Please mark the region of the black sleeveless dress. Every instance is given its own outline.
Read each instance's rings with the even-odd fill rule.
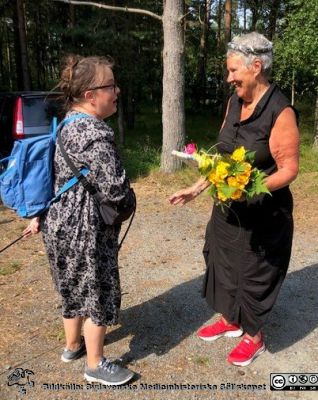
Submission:
[[[215,311],[223,314],[226,319],[233,323],[240,324],[245,332],[253,336],[260,330],[274,304],[287,271],[290,259],[293,233],[293,220],[292,216],[293,204],[292,196],[287,186],[272,193],[258,196],[251,200],[240,202],[233,202],[230,208],[214,207],[211,218],[207,226],[203,252],[207,266],[202,294]],[[251,116],[244,121],[240,121],[242,101],[236,94],[231,98],[227,117],[223,128],[219,133],[217,149],[221,153],[230,153],[242,145],[248,150],[256,151],[254,165],[269,175],[277,170],[276,164],[270,153],[269,142],[271,130],[279,114],[287,107],[291,107],[288,100],[273,83],[260,100]]]

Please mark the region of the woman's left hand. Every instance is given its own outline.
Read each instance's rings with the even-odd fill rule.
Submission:
[[[34,218],[33,218],[27,227],[22,233],[25,238],[30,236],[34,234],[36,234],[40,232],[40,218],[38,217]]]

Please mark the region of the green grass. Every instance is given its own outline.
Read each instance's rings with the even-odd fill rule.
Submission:
[[[143,112],[136,115],[134,130],[125,129],[125,142],[124,146],[118,146],[119,151],[123,161],[124,165],[129,177],[132,179],[147,175],[152,171],[158,169],[160,164],[160,157],[162,136],[161,119],[161,114],[146,110],[143,110]],[[115,121],[111,119],[110,124],[117,134],[117,126]]]
[[[208,366],[209,364],[209,358],[207,357],[201,356],[197,356],[195,359],[195,363],[196,363],[203,366]]]
[[[135,179],[149,174],[159,169],[162,143],[162,129],[161,114],[148,110],[143,110],[142,113],[136,116],[135,128],[132,130],[126,130],[125,135],[125,146],[118,146],[125,168],[130,178]],[[214,117],[211,115],[192,115],[187,117],[186,122],[186,136],[185,143],[195,142],[200,147],[208,148],[214,144],[220,124],[220,120]],[[111,123],[116,133],[117,127],[113,120]]]
[[[300,151],[300,173],[313,172],[318,172],[318,149],[314,149],[312,146],[314,137],[314,106],[305,102],[299,103],[301,104],[296,104],[296,108],[300,111],[300,136],[301,140]]]
[[[48,339],[52,339],[56,340],[60,342],[65,340],[65,332],[63,328],[60,323],[61,322],[56,322],[58,323],[52,324],[50,325],[45,332],[45,337]]]
[[[161,114],[148,109],[144,109],[136,116],[135,129],[125,131],[125,146],[119,146],[119,150],[129,177],[133,179],[145,176],[159,169],[162,140],[162,131]],[[218,132],[222,122],[220,117],[207,112],[202,114],[191,114],[186,116],[186,143],[194,142],[197,143],[198,147],[207,149],[215,144]],[[301,153],[300,172],[318,172],[318,151],[312,148],[313,138],[313,128],[314,124],[313,117],[313,106],[303,103],[295,106],[300,110],[301,116],[300,122],[301,142]],[[114,131],[117,132],[117,127],[113,120]],[[187,174],[186,167],[181,173]]]
[[[11,262],[4,265],[0,266],[0,275],[4,276],[13,274],[15,272],[19,270],[22,266],[23,265],[19,262]]]

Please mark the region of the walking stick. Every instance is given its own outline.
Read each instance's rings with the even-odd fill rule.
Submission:
[[[0,254],[1,253],[7,249],[20,240],[25,236],[23,235],[22,235],[16,239],[12,242],[0,250]]]

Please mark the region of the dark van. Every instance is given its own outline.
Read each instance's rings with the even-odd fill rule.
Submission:
[[[32,92],[0,92],[0,158],[9,155],[12,149],[15,140],[38,135],[43,135],[49,132],[50,125],[53,117],[56,116],[60,119],[62,112],[61,102],[59,100],[60,93],[52,92],[46,92],[34,91]]]

